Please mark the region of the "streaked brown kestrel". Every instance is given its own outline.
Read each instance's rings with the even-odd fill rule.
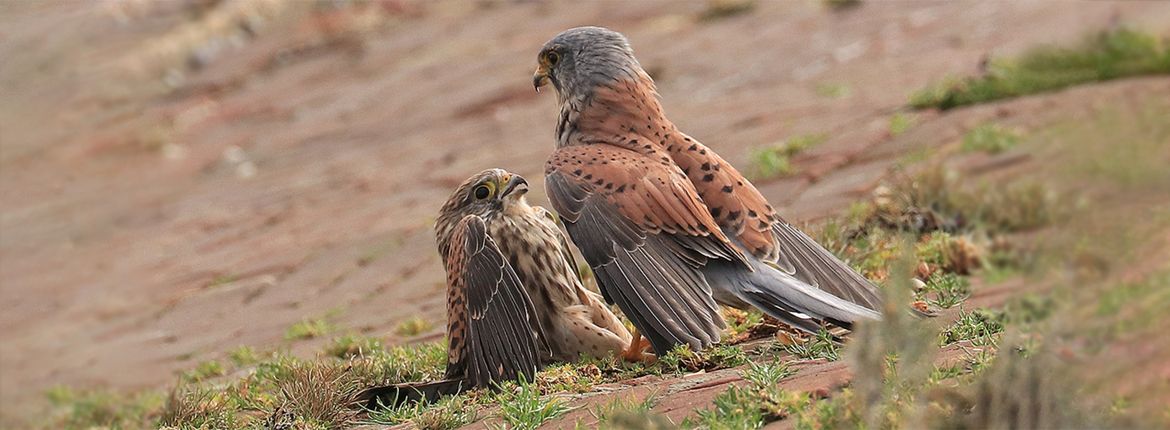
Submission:
[[[459,187],[442,209],[436,227],[439,249],[447,274],[448,361],[444,381],[400,384],[370,389],[358,395],[358,400],[370,409],[383,405],[395,405],[404,401],[424,399],[432,401],[441,396],[476,387],[490,387],[502,381],[523,379],[533,382],[535,373],[547,353],[547,347],[542,344],[542,335],[536,310],[513,265],[493,237],[491,226],[508,217],[506,201],[514,202],[521,199],[527,188],[526,182],[517,176],[504,176],[502,171],[489,170],[469,179]]]
[[[816,331],[824,321],[847,328],[858,320],[878,318],[879,294],[872,284],[779,215],[751,183],[712,150],[681,131],[663,114],[654,83],[637,61],[625,36],[597,26],[564,31],[545,44],[538,55],[538,67],[533,78],[536,89],[550,83],[556,90],[560,114],[556,127],[556,149],[546,164],[547,191],[568,232],[596,274],[605,298],[618,304],[639,330],[660,354],[680,343],[703,349],[718,340],[723,323],[716,302],[736,307],[753,306],[802,330]]]
[[[528,205],[524,195],[528,190],[527,181],[522,177],[500,169],[488,169],[471,178],[455,191],[441,211],[436,227],[441,255],[450,245],[449,238],[452,226],[469,212],[483,220],[488,234],[496,243],[533,303],[542,341],[550,348],[550,355],[542,358],[563,361],[575,360],[582,354],[602,357],[612,352],[620,352],[631,340],[631,335],[619,319],[608,309],[600,295],[583,287],[577,268],[564,236],[551,213],[543,208]]]

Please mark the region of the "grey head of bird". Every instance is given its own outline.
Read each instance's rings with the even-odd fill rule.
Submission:
[[[449,239],[453,229],[465,216],[474,215],[483,218],[485,222],[490,224],[493,219],[508,213],[510,208],[527,205],[523,197],[529,189],[527,181],[521,176],[502,169],[495,168],[482,171],[468,178],[454,190],[440,210],[435,227],[440,254],[445,258]]]
[[[533,77],[533,85],[537,91],[546,84],[550,84],[555,88],[561,103],[580,97],[588,97],[595,87],[620,80],[645,78],[646,82],[652,82],[639,64],[628,41],[625,36],[615,31],[600,27],[578,27],[561,32],[550,40],[543,46],[538,55],[538,65]]]

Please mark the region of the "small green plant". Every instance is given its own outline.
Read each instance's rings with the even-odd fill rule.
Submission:
[[[833,339],[831,334],[827,331],[822,329],[812,338],[804,342],[783,346],[783,350],[800,358],[808,360],[823,359],[829,361],[836,361],[840,359],[840,347]]]
[[[336,328],[324,318],[316,318],[303,320],[293,324],[286,331],[284,336],[285,340],[296,340],[309,339],[323,336],[331,332]]]
[[[208,360],[200,363],[193,369],[184,373],[182,377],[184,381],[195,383],[224,375],[228,372],[223,364],[216,360]]]
[[[747,362],[747,356],[741,347],[734,345],[716,345],[704,351],[698,352],[693,351],[687,344],[677,346],[658,359],[659,368],[666,372],[690,372],[702,370],[709,370],[739,366]]]
[[[795,373],[786,362],[773,361],[760,363],[754,362],[750,362],[748,368],[742,372],[744,379],[759,387],[769,387],[777,385],[782,380]]]
[[[756,7],[755,0],[708,0],[706,9],[702,11],[698,18],[701,21],[713,21],[747,13],[753,10]]]
[[[162,428],[203,429],[217,429],[240,428],[240,424],[236,417],[230,401],[221,393],[214,392],[209,389],[195,386],[179,386],[173,390],[167,400],[158,424]]]
[[[228,357],[231,362],[238,368],[241,368],[251,366],[261,361],[261,358],[257,351],[251,347],[246,345],[242,345],[229,352]]]
[[[759,325],[763,322],[763,314],[756,309],[742,310],[731,308],[724,308],[724,319],[728,327],[728,336],[733,337],[747,333]]]
[[[500,404],[499,417],[512,428],[519,429],[534,430],[547,421],[560,417],[571,410],[564,400],[553,396],[542,398],[539,387],[535,384],[522,381],[521,382],[504,384],[494,400]]]
[[[943,346],[965,340],[972,340],[979,344],[985,344],[995,341],[992,337],[1004,331],[1004,314],[982,309],[977,309],[972,311],[961,310],[958,319],[940,333],[940,339],[939,344]]]
[[[822,0],[824,4],[832,10],[836,11],[854,8],[862,4],[862,0]]]
[[[753,149],[751,153],[752,166],[750,172],[752,179],[763,180],[791,175],[796,172],[791,163],[791,157],[826,140],[826,136],[822,134],[815,135],[802,135],[793,137],[775,146]]]
[[[733,386],[716,396],[714,400],[714,408],[697,411],[696,417],[688,418],[686,424],[703,428],[720,429],[758,429],[768,422],[785,417],[794,412],[809,406],[809,397],[786,391],[778,387],[779,382],[794,373],[785,363],[772,362],[770,363],[749,363],[749,368],[740,373],[748,383],[747,387]]]
[[[698,410],[696,419],[689,418],[684,424],[685,427],[693,427],[715,429],[757,429],[766,424],[765,415],[759,399],[747,390],[737,387],[732,387],[713,398],[714,407],[710,409]]]
[[[394,332],[400,336],[407,337],[416,336],[430,330],[433,326],[431,323],[419,317],[415,316],[401,322],[396,327]]]
[[[601,427],[607,427],[617,417],[625,415],[644,415],[649,413],[657,403],[659,399],[656,394],[653,393],[639,400],[632,397],[615,397],[607,403],[596,407],[592,410],[592,414],[597,418]]]
[[[940,366],[935,366],[928,378],[928,383],[932,385],[937,384],[942,381],[956,378],[967,373],[963,366],[954,364],[950,365]]]
[[[103,390],[77,391],[60,385],[47,391],[46,395],[54,408],[47,420],[46,428],[83,429],[96,428],[151,428],[151,417],[159,413],[163,406],[163,397],[156,392],[144,392],[137,395],[130,395]]]
[[[234,282],[239,278],[233,274],[220,274],[215,277],[207,286],[211,288],[222,286]]]
[[[848,98],[851,93],[850,87],[846,85],[838,83],[821,83],[816,86],[815,91],[817,95],[828,98]]]
[[[1011,130],[996,124],[988,123],[976,127],[964,135],[962,142],[962,149],[967,152],[974,152],[979,151],[993,154],[997,154],[1012,148],[1016,146],[1019,142],[1020,138],[1019,134]]]
[[[385,347],[379,339],[375,338],[351,334],[349,334],[336,338],[322,351],[327,355],[344,359],[367,356],[375,353],[384,351]]]
[[[600,368],[591,364],[569,363],[547,366],[536,375],[537,384],[547,392],[558,391],[582,393],[591,390],[594,385],[602,381]]]
[[[909,130],[914,124],[914,120],[910,115],[900,112],[899,112],[890,117],[889,124],[889,132],[890,136],[897,136],[902,134]]]
[[[924,300],[933,305],[943,308],[951,308],[960,304],[968,298],[970,294],[970,285],[968,280],[953,273],[948,273],[939,271],[931,275],[929,279],[925,282],[926,286],[923,291],[918,294],[918,298]]]
[[[369,411],[365,421],[373,424],[384,425],[396,425],[406,423],[412,424],[414,428],[424,429],[445,430],[458,428],[478,420],[477,407],[466,395],[444,397],[431,405],[424,402],[406,403],[393,408],[386,408]]]

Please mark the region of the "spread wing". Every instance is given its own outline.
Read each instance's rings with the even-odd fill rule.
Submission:
[[[573,240],[593,270],[606,300],[617,304],[651,342],[656,352],[662,354],[677,344],[688,344],[695,348],[704,348],[717,341],[724,325],[710,288],[700,270],[711,257],[741,262],[743,257],[723,235],[685,176],[674,166],[626,149],[605,145],[563,147],[554,153],[546,166],[546,186],[551,203],[559,214]]]
[[[800,280],[836,296],[875,310],[879,308],[881,300],[877,288],[866,279],[804,233],[781,218],[756,188],[738,171],[714,152],[694,139],[680,133],[672,136],[666,147],[672,158],[687,175],[718,224],[736,237],[750,253],[761,259],[775,264],[778,268]]]
[[[531,382],[539,365],[538,338],[531,328],[536,318],[534,308],[517,275],[488,233],[483,220],[477,216],[470,215],[463,218],[453,232],[447,260],[449,292],[448,312],[450,341],[447,374],[449,378],[464,377],[474,386],[483,387],[506,380],[526,379]]]

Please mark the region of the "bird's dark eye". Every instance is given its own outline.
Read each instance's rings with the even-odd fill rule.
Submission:
[[[547,55],[547,60],[550,65],[556,65],[559,60],[559,54],[558,54],[554,51],[550,51]]]
[[[474,195],[476,199],[482,200],[488,198],[492,193],[491,189],[486,185],[479,185],[474,191]]]

